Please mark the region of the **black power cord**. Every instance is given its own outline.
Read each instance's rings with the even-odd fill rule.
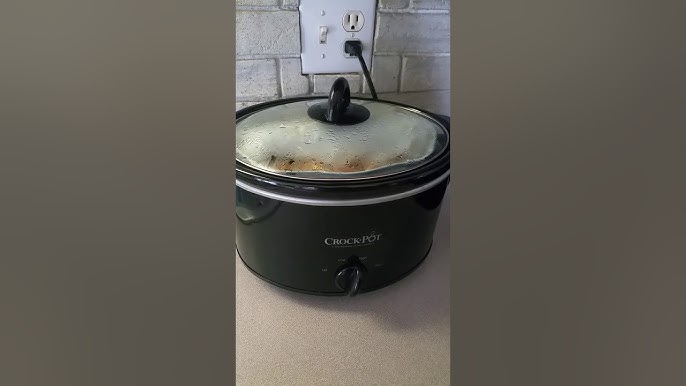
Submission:
[[[363,71],[364,75],[369,86],[372,97],[374,100],[378,100],[378,98],[371,78],[370,74],[363,57],[362,52],[362,45],[360,41],[354,40],[350,40],[345,42],[345,52],[358,58]]]

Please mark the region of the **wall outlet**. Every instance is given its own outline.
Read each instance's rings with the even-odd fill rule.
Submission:
[[[301,61],[303,74],[361,73],[362,69],[357,58],[344,52],[344,43],[348,40],[359,40],[362,44],[362,55],[368,67],[371,67],[377,3],[377,0],[300,0],[299,10],[300,18]]]
[[[354,11],[349,11],[345,13],[343,17],[343,21],[342,25],[345,31],[350,32],[357,32],[361,30],[364,26],[364,16],[361,11],[353,10]]]

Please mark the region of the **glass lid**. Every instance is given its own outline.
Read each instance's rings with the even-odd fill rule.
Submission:
[[[442,153],[448,144],[448,132],[440,123],[419,111],[380,101],[348,100],[335,119],[325,119],[336,115],[330,97],[328,102],[321,99],[292,102],[259,110],[237,121],[236,144],[236,161],[261,171],[289,177],[319,180],[344,179],[362,179],[386,176],[414,169],[430,161]]]

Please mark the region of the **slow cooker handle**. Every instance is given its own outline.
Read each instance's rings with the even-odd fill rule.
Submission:
[[[339,123],[350,104],[350,90],[348,81],[343,77],[339,77],[334,81],[329,94],[326,116],[327,121],[334,124]]]

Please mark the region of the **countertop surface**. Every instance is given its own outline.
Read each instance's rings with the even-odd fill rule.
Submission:
[[[446,193],[436,230],[432,250],[425,261],[410,275],[396,283],[385,288],[353,297],[324,297],[301,294],[279,288],[267,283],[253,275],[237,256],[236,329],[237,385],[448,385],[450,372],[450,322],[449,197]]]

